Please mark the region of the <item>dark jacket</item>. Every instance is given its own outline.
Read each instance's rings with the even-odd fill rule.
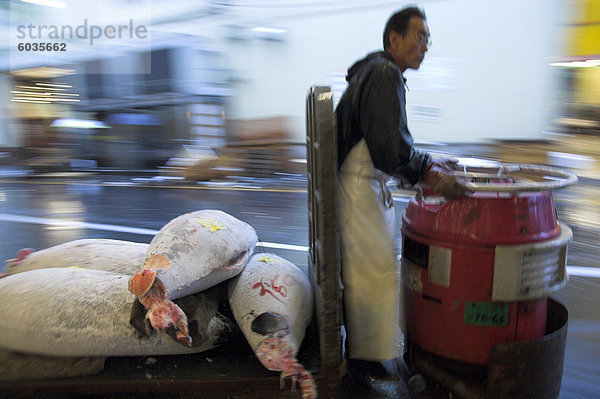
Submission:
[[[353,147],[364,137],[374,165],[378,169],[397,178],[406,184],[415,184],[422,179],[430,160],[430,156],[414,149],[413,140],[407,126],[404,77],[390,55],[382,51],[370,54],[356,63],[349,69],[346,79],[349,83],[336,109],[339,167]]]

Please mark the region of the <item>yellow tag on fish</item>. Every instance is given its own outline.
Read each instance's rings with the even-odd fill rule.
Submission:
[[[203,220],[198,220],[198,224],[199,222],[203,227],[207,228],[210,232],[215,232],[215,231],[227,229],[227,228],[216,220],[212,219],[201,219]]]
[[[276,259],[273,258],[267,255],[262,255],[261,257],[257,258],[258,261],[267,263],[271,263],[271,264],[276,262]]]

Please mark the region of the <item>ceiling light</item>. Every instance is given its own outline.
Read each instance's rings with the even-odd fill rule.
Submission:
[[[35,103],[50,104],[50,102],[49,101],[33,100],[17,99],[13,99],[10,101],[16,102],[31,103]]]
[[[15,76],[34,78],[50,78],[62,76],[75,74],[76,71],[71,69],[58,68],[46,67],[39,67],[35,68],[32,68],[13,71],[10,73]],[[60,86],[63,87],[71,87],[69,86]]]
[[[49,125],[53,127],[74,128],[109,128],[110,126],[105,123],[100,121],[90,120],[74,119],[62,118],[56,120]]]
[[[39,83],[39,82],[35,85],[43,86],[58,87],[69,88],[73,87],[70,85],[59,84],[47,83]],[[71,70],[63,70],[66,71],[73,71]]]
[[[10,91],[10,93],[17,94],[25,95],[42,96],[49,96],[53,93],[40,92],[36,92],[18,91]]]
[[[22,89],[46,90],[59,91],[63,91],[67,89],[55,88],[44,87],[30,86],[17,85],[14,87]]]
[[[287,29],[274,28],[268,27],[257,27],[252,29],[254,30],[254,31],[263,33],[278,34],[282,34],[287,32]]]
[[[582,61],[560,62],[552,63],[549,65],[554,66],[562,67],[577,68],[585,68],[596,67],[600,66],[600,59],[589,59],[591,60]]]

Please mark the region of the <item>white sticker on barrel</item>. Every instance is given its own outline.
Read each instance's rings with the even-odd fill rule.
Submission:
[[[452,250],[448,248],[437,247],[433,245],[429,247],[428,274],[428,281],[432,284],[441,285],[439,286],[449,287],[450,283],[451,265]]]

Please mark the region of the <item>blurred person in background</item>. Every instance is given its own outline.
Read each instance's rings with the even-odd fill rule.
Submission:
[[[452,199],[465,195],[465,186],[452,175],[445,162],[433,160],[431,156],[415,149],[407,124],[405,105],[405,80],[402,73],[408,68],[418,69],[428,49],[430,34],[424,11],[416,7],[408,7],[392,15],[386,25],[383,37],[384,50],[370,54],[350,67],[346,79],[349,83],[336,109],[339,165],[339,195],[342,254],[342,277],[344,285],[344,316],[347,335],[347,352],[351,373],[386,379],[400,377],[396,362],[389,360],[401,357],[400,348],[401,333],[399,328],[400,286],[395,240],[396,233],[393,197],[386,183],[391,175],[408,185],[423,183],[445,197]]]

